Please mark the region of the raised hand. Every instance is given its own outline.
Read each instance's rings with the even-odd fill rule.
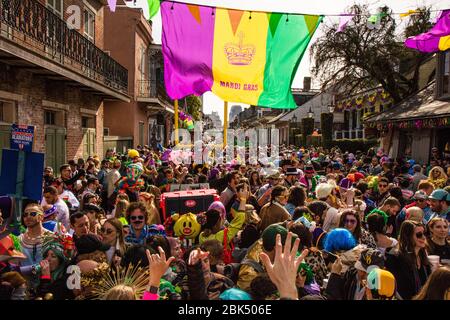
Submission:
[[[197,264],[198,261],[202,261],[203,260],[209,256],[209,252],[204,252],[197,248],[190,253],[188,261],[188,265],[192,265],[190,266]]]
[[[161,247],[158,247],[159,254],[151,254],[149,250],[146,250],[147,257],[149,262],[149,270],[150,274],[149,283],[152,286],[159,287],[160,280],[169,267],[172,262],[176,258],[170,257],[167,261],[166,258],[165,253]]]
[[[275,257],[274,263],[272,264],[268,255],[263,252],[260,254],[260,258],[264,265],[271,280],[276,286],[282,298],[298,299],[298,294],[295,286],[298,268],[303,260],[307,256],[309,251],[306,248],[299,257],[296,257],[300,241],[298,238],[291,249],[292,233],[289,232],[283,249],[281,242],[281,236],[279,233],[276,238]]]

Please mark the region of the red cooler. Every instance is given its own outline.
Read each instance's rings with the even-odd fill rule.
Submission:
[[[206,211],[212,202],[217,201],[220,199],[215,189],[203,189],[199,190],[182,191],[170,192],[166,192],[161,195],[160,204],[163,214],[164,222],[167,217],[175,213],[183,214],[190,212],[195,214]]]

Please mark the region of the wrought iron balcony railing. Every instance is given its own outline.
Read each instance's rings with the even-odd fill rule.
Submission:
[[[139,80],[138,82],[138,86],[137,97],[140,98],[154,98],[162,100],[166,102],[171,105],[172,105],[173,101],[167,94],[165,90],[164,85],[162,84],[156,80]]]
[[[64,20],[36,0],[0,0],[0,32],[1,36],[44,56],[68,68],[84,75],[91,79],[101,82],[106,86],[124,93],[128,93],[128,71],[112,58],[77,31],[69,28]]]

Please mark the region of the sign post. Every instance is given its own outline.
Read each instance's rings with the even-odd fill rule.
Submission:
[[[3,149],[1,174],[0,195],[8,195],[15,199],[14,211],[10,220],[14,228],[20,225],[22,211],[23,211],[23,199],[41,200],[42,194],[42,175],[44,163],[44,154],[32,152],[34,136],[34,126],[12,124],[10,149]],[[9,224],[5,231],[0,234],[0,239],[12,231]]]
[[[28,152],[32,152],[33,143],[34,137],[34,126],[21,125],[13,124],[11,131],[11,141],[10,148],[13,149],[20,150]]]

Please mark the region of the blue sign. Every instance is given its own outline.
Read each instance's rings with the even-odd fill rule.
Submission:
[[[10,147],[11,149],[27,151],[28,152],[32,152],[33,143],[34,135],[34,126],[21,125],[13,124],[11,132],[11,142]]]
[[[0,179],[0,196],[7,195],[17,195],[17,187],[19,178],[18,174],[19,170],[23,170],[23,180],[22,182],[23,190],[21,190],[23,197],[34,200],[42,200],[42,184],[44,165],[44,153],[26,152],[22,153],[25,155],[22,169],[18,167],[20,162],[19,155],[20,151],[7,149],[3,149],[2,156],[2,163]]]

